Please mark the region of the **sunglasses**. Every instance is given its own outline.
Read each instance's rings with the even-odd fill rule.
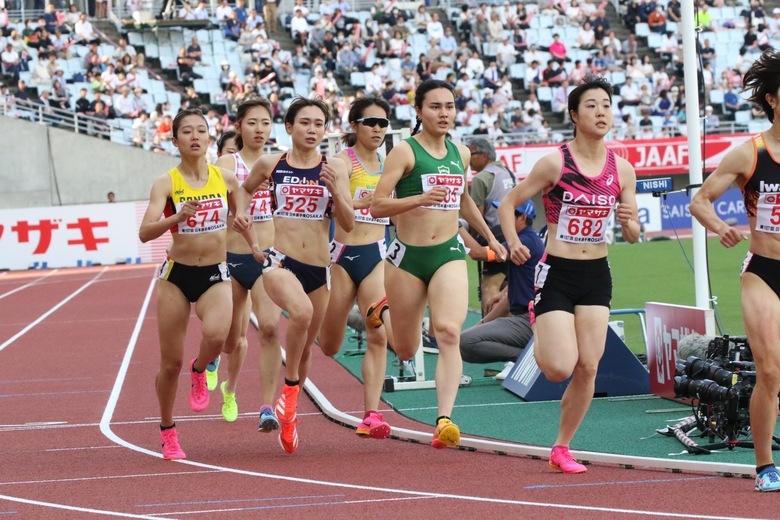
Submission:
[[[389,125],[389,120],[385,118],[373,117],[364,117],[355,121],[368,127],[374,127],[378,125],[382,128],[387,128]]]

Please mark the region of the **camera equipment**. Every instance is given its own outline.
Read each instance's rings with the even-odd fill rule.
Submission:
[[[740,447],[753,447],[753,443],[739,439],[750,435],[750,423],[749,408],[751,395],[756,382],[755,364],[746,337],[734,337],[724,336],[711,339],[706,348],[706,360],[692,354],[684,361],[678,359],[674,388],[677,397],[691,400],[693,415],[678,424],[658,431],[666,435],[674,435],[687,449],[690,454],[707,454],[716,449]],[[698,430],[698,437],[708,437],[710,444],[700,445],[688,435],[692,430]],[[780,449],[776,444],[772,449]]]

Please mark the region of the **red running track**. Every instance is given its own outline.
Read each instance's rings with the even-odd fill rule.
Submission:
[[[91,518],[101,515],[135,518],[325,518],[332,519],[393,518],[561,518],[626,518],[647,516],[665,518],[777,518],[777,497],[755,493],[750,480],[593,465],[587,474],[571,476],[550,471],[543,460],[453,449],[435,450],[428,445],[392,440],[362,440],[348,429],[325,418],[308,398],[300,399],[299,452],[288,456],[278,445],[276,436],[257,433],[258,391],[257,351],[250,347],[238,390],[239,420],[229,425],[220,416],[221,396],[214,392],[209,410],[202,414],[192,414],[187,405],[188,374],[182,374],[175,414],[187,460],[178,462],[163,461],[159,456],[158,411],[153,385],[158,359],[153,266],[116,266],[61,270],[0,273],[0,408],[3,412],[0,427],[0,518]],[[335,362],[317,353],[310,379],[336,407],[358,417],[363,393],[360,384]],[[432,427],[411,421],[387,409],[384,413],[392,425],[429,432]],[[187,340],[185,360],[196,353],[199,322],[193,316]],[[529,420],[506,413],[495,420]],[[256,335],[250,336],[250,346],[258,344]]]

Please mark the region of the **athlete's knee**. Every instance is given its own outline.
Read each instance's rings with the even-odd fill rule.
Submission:
[[[388,340],[384,327],[382,327],[375,329],[366,329],[366,337],[368,348],[375,349],[380,349],[384,350],[387,348],[387,344]]]
[[[764,387],[777,393],[777,390],[780,389],[780,365],[776,362],[772,361],[770,362],[756,363],[757,381]]]
[[[295,326],[307,328],[311,322],[313,315],[313,304],[307,299],[303,300],[305,301],[297,302],[289,306],[290,308],[288,309],[290,326]]]
[[[574,376],[581,380],[595,380],[597,375],[598,369],[598,361],[594,362],[578,362],[574,370]]]
[[[264,322],[260,321],[258,331],[261,346],[264,345],[278,345],[278,321],[270,322]]]
[[[436,323],[435,328],[435,337],[440,347],[448,347],[454,345],[459,345],[460,341],[461,328],[455,324],[451,324],[447,323],[443,324]]]
[[[402,343],[398,343],[395,345],[393,345],[393,349],[397,356],[401,361],[408,361],[412,359],[415,355],[420,344],[409,345],[405,345]]]
[[[332,357],[336,355],[340,350],[341,345],[335,341],[329,338],[319,337],[317,342],[323,354],[328,357]]]
[[[159,376],[168,379],[173,379],[178,378],[182,370],[183,366],[183,359],[165,359],[161,359],[159,371]]]
[[[226,354],[230,354],[234,352],[239,352],[247,349],[247,340],[246,336],[241,336],[237,338],[232,340],[229,338],[225,343],[222,348],[222,352]]]

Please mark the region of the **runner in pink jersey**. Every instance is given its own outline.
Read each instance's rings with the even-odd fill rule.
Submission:
[[[515,187],[500,204],[499,215],[513,263],[520,264],[529,259],[529,252],[514,232],[514,208],[542,191],[549,236],[544,256],[536,268],[535,299],[528,304],[535,335],[534,354],[538,365],[549,381],[560,382],[573,376],[562,399],[559,431],[548,462],[551,468],[567,473],[584,473],[587,467],[575,461],[569,452],[569,446],[592,401],[598,365],[605,348],[612,292],[612,281],[607,256],[606,228],[611,214],[617,205],[616,218],[626,242],[635,243],[640,235],[635,192],[636,177],[633,167],[605,147],[604,138],[612,127],[612,87],[605,79],[589,77],[569,94],[568,110],[575,127],[575,138],[535,164],[528,177]]]

